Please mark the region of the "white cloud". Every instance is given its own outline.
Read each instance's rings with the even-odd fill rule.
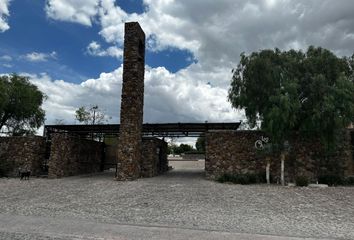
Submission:
[[[8,62],[12,61],[12,57],[8,55],[2,55],[4,56],[0,56],[0,60],[3,61],[8,61]]]
[[[114,0],[102,0],[101,7],[98,12],[99,14],[99,19],[101,27],[102,28],[99,34],[104,37],[107,42],[111,43],[115,43],[122,44],[124,37],[124,22],[128,21],[129,14],[125,13],[119,6],[115,6]],[[114,22],[115,24],[111,24]]]
[[[11,64],[4,63],[3,65],[2,63],[2,66],[7,68],[11,68],[14,66]]]
[[[267,48],[290,49],[288,48],[305,49],[310,45],[322,46],[342,55],[349,55],[353,54],[354,24],[354,5],[352,0],[343,0],[337,3],[331,0],[301,0],[297,1],[283,0],[270,0],[258,1],[242,0],[238,1],[232,0],[143,0],[146,10],[143,14],[129,14],[121,9],[114,0],[79,1],[59,0],[48,0],[52,3],[52,11],[57,12],[64,11],[64,6],[70,9],[67,17],[61,17],[62,20],[72,21],[82,15],[82,8],[91,9],[85,15],[87,20],[80,23],[90,26],[92,18],[97,19],[97,23],[101,28],[99,34],[109,43],[113,43],[121,47],[123,43],[124,31],[124,22],[131,21],[139,21],[146,34],[150,50],[158,51],[172,47],[189,50],[194,56],[203,71],[213,73],[221,69],[229,71],[238,64],[240,53],[256,51]],[[223,79],[213,83],[221,86],[227,86],[230,79]]]
[[[87,46],[87,53],[90,55],[94,56],[98,56],[102,57],[105,56],[109,56],[114,57],[118,59],[121,59],[123,55],[123,50],[115,46],[112,46],[106,49],[102,49],[101,45],[94,41]]]
[[[91,26],[94,17],[97,13],[100,0],[47,0],[46,4],[45,9],[47,16],[56,20],[68,21],[82,24],[87,26]]]
[[[227,121],[236,121],[243,118],[243,114],[239,112],[232,110],[230,105],[227,101],[227,91],[219,87],[213,87],[202,82],[197,82],[193,81],[194,75],[189,74],[193,70],[176,73],[174,74],[162,67],[154,68],[147,67],[146,71],[145,86],[144,113],[144,122],[154,123],[159,122],[195,122],[214,121],[218,122]],[[39,87],[48,97],[44,105],[44,109],[46,110],[47,124],[53,124],[56,119],[64,119],[66,123],[74,123],[74,112],[78,107],[91,104],[94,105],[98,104],[100,108],[105,109],[107,114],[113,117],[111,121],[113,124],[119,122],[123,66],[109,73],[103,73],[96,79],[89,79],[79,84],[68,83],[62,80],[52,80],[47,74],[35,75],[30,75],[31,81]]]
[[[284,0],[267,0],[261,1],[239,0],[143,0],[147,10],[141,14],[130,14],[125,12],[111,0],[82,1],[66,0],[47,0],[47,16],[57,19],[80,23],[89,27],[95,21],[100,28],[99,33],[107,43],[114,44],[116,49],[103,49],[97,42],[92,42],[87,49],[88,53],[99,56],[121,56],[121,49],[124,38],[124,21],[138,21],[146,33],[149,50],[158,51],[173,47],[179,49],[190,50],[197,62],[174,74],[163,68],[146,68],[145,101],[145,122],[182,121],[235,121],[243,118],[241,113],[233,111],[226,99],[231,77],[231,69],[237,66],[241,52],[248,53],[266,48],[295,49],[305,49],[310,45],[322,46],[331,50],[340,55],[352,55],[354,47],[354,5],[352,0],[333,1],[329,0],[300,0],[296,1]],[[88,80],[79,85],[70,85],[73,95],[77,96],[64,106],[78,106],[78,103],[86,103],[83,99],[96,100],[96,96],[114,117],[118,120],[121,82],[121,68],[111,73],[104,73],[97,79]],[[59,82],[50,81],[47,86],[58,87]]]
[[[50,59],[56,59],[57,57],[57,53],[54,51],[50,53],[43,53],[35,52],[29,53],[25,55],[24,55],[20,57],[28,61],[33,62],[45,62],[49,60]]]
[[[0,3],[0,32],[3,32],[9,29],[10,28],[7,22],[7,17],[10,16],[9,9],[10,1],[12,0],[1,0]]]

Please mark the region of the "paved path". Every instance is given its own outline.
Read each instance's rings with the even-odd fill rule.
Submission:
[[[115,239],[209,239],[236,239],[281,239],[287,239],[286,237],[329,239],[354,239],[354,187],[344,187],[320,189],[257,185],[244,186],[240,185],[222,184],[205,180],[202,171],[197,169],[180,170],[178,168],[162,176],[130,182],[121,182],[113,181],[113,173],[90,176],[82,176],[57,179],[30,179],[30,181],[20,181],[16,179],[0,179],[0,239],[19,239],[23,240],[36,239],[97,239],[101,237]]]
[[[254,234],[236,233],[221,231],[215,231],[198,229],[180,228],[160,226],[155,226],[123,224],[107,224],[71,219],[57,219],[45,217],[31,217],[6,215],[0,214],[0,238],[7,239],[57,239],[102,239],[121,240],[125,239],[140,240],[146,239],[153,240],[164,240],[168,239],[181,240],[234,240],[299,240],[304,238],[264,235]],[[316,240],[313,238],[305,238],[308,240]]]

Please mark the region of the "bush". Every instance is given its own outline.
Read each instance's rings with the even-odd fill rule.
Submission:
[[[188,151],[183,154],[187,155],[190,154],[190,155],[197,154],[205,154],[205,152],[196,150],[192,150],[194,151]]]
[[[343,185],[344,183],[344,179],[341,177],[337,175],[322,175],[318,177],[318,182],[321,184],[326,184],[330,186]]]
[[[345,185],[354,186],[354,176],[350,176],[346,178],[345,181]]]
[[[295,180],[296,186],[303,187],[305,187],[309,185],[309,179],[305,176],[297,176]]]
[[[220,176],[215,180],[218,182],[223,183],[227,182],[231,182],[230,179],[230,175],[226,174],[224,174]]]
[[[245,185],[250,184],[260,183],[261,181],[261,180],[258,175],[259,174],[224,174],[219,177],[215,180],[221,183],[230,182],[232,183]]]

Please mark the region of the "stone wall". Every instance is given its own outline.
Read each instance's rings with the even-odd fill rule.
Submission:
[[[12,170],[6,175],[11,176],[18,176],[19,167],[23,170],[30,170],[32,175],[37,175],[41,174],[42,170],[42,165],[44,161],[45,157],[46,145],[45,138],[36,136],[31,137],[0,137],[0,161],[3,163],[7,163],[11,166]]]
[[[157,138],[143,138],[143,145],[142,158],[140,167],[141,171],[141,177],[151,177],[156,176],[168,171],[167,148],[167,143],[164,141]]]
[[[206,157],[205,168],[207,178],[214,179],[225,173],[234,174],[254,173],[259,174],[265,172],[266,161],[265,155],[256,150],[254,143],[266,134],[259,131],[211,131],[206,134]],[[315,181],[319,175],[330,174],[343,176],[353,174],[352,163],[353,165],[352,151],[352,147],[350,143],[350,134],[347,130],[338,135],[342,138],[342,143],[337,151],[332,154],[330,158],[323,158],[320,143],[309,138],[295,134],[292,137],[290,143],[291,148],[285,162],[285,177],[287,181],[293,181],[296,176],[304,175]],[[271,156],[271,173],[275,182],[280,176],[280,163],[279,156]]]
[[[101,170],[104,154],[103,150],[104,148],[104,144],[99,142],[67,136],[63,134],[52,134],[51,139],[51,149],[50,158],[48,162],[48,177],[53,178],[77,175],[98,172]]]
[[[117,180],[132,180],[138,178],[140,175],[139,162],[141,158],[142,148],[142,130],[143,116],[144,94],[145,43],[145,35],[139,24],[136,22],[125,23],[124,53],[123,68],[123,80],[121,101],[120,122],[120,131],[118,147],[118,156],[117,167],[118,171]]]

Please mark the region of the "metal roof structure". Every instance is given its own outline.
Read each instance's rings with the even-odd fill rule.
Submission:
[[[240,122],[216,123],[210,123],[206,122],[204,123],[158,123],[154,124],[146,123],[143,124],[143,136],[171,137],[197,137],[202,134],[210,130],[237,130],[240,125]],[[94,133],[96,134],[100,134],[119,135],[120,124],[103,124],[99,125],[45,125],[44,136],[53,133],[70,133],[78,135],[85,135]]]

